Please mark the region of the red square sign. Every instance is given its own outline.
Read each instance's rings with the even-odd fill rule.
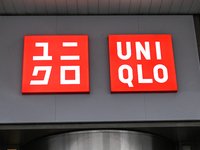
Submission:
[[[110,68],[111,92],[127,92],[164,91],[177,91],[177,86],[175,68],[174,61],[172,44],[171,35],[166,34],[164,35],[109,35],[109,46]]]
[[[78,92],[89,92],[89,72],[88,35],[59,35],[55,36],[53,35],[51,36],[25,36],[24,39],[23,69],[22,78],[22,93],[55,93]]]

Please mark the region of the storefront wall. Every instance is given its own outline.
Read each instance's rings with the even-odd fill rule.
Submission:
[[[195,32],[193,20],[193,16],[185,15],[187,16],[0,16],[0,38],[1,42],[0,47],[0,79],[0,124],[12,124],[45,123],[82,123],[120,122],[129,122],[170,121],[181,121],[200,120],[200,111],[199,107],[200,103],[200,87],[199,60]],[[82,94],[80,93],[68,94],[21,94],[22,78],[23,53],[24,35],[88,35],[89,47],[89,55],[90,93]],[[178,89],[178,92],[147,92],[125,93],[110,93],[110,86],[108,36],[115,34],[170,34],[172,38],[175,65]],[[78,143],[80,138],[84,137],[85,141],[93,144],[87,144],[79,143],[81,148],[97,144],[100,136],[104,142],[98,146],[113,146],[107,140],[112,141],[122,146],[113,148],[125,148],[131,149],[139,145],[138,150],[143,146],[148,145],[145,149],[174,149],[178,142],[175,144],[159,137],[153,135],[140,132],[133,132],[116,130],[102,131],[98,131],[93,131],[84,132],[79,132],[62,134],[45,138],[32,143],[38,146],[38,142],[41,142],[41,147],[26,145],[23,149],[37,148],[53,149],[57,143],[62,143],[62,146],[73,146],[73,142]],[[191,142],[196,150],[199,146],[199,143],[198,139]],[[140,140],[131,145],[133,137]],[[74,135],[73,141],[64,139],[70,137]],[[50,143],[50,147],[45,146],[45,142]],[[97,141],[89,138],[96,137]],[[165,146],[166,142],[171,148]],[[119,139],[123,141],[121,144]]]
[[[200,120],[200,111],[199,107],[200,103],[200,80],[198,55],[193,20],[193,16],[0,16],[0,38],[1,42],[0,47],[0,70],[0,104],[0,112],[1,116],[0,123],[31,123],[66,122],[90,122],[123,121],[152,121],[175,120]],[[88,35],[89,39],[89,61],[90,83],[90,94],[21,94],[22,69],[23,57],[23,44],[25,35]],[[178,92],[158,93],[154,92],[142,93],[116,93],[114,94],[110,92],[109,66],[108,37],[111,34],[171,34],[173,47],[178,89]]]

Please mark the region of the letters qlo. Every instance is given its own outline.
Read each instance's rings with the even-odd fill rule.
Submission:
[[[164,35],[109,35],[109,46],[110,68],[111,92],[131,92],[138,91],[136,92],[143,91],[177,91],[177,86],[175,69],[173,53],[171,35],[166,34]]]
[[[89,72],[88,39],[88,35],[61,35],[57,36],[24,36],[24,48],[23,63],[22,86],[22,93],[54,93],[77,92],[89,92]]]

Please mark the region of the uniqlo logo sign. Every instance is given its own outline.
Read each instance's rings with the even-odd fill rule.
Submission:
[[[89,92],[89,74],[88,41],[88,35],[60,35],[56,36],[24,36],[24,47],[23,64],[22,87],[22,93],[55,93],[78,92]]]
[[[177,91],[177,86],[175,69],[173,53],[171,35],[109,35],[109,45],[110,67],[111,92],[124,92],[157,91]]]

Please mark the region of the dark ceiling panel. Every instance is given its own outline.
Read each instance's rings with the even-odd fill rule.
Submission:
[[[3,5],[1,1],[0,2],[0,14],[5,14],[6,13]]]
[[[43,14],[41,15],[48,14],[47,11],[46,5],[44,0],[34,0],[36,7],[36,11],[37,9],[38,14]]]
[[[25,8],[26,12],[26,14],[37,14],[37,13],[34,0],[25,0],[24,3]]]
[[[162,3],[159,13],[160,14],[169,14],[169,12],[173,2],[173,0],[166,0],[168,1],[164,0],[162,2]]]
[[[79,0],[67,0],[67,6],[68,14],[78,14],[78,6],[77,1]]]
[[[132,0],[120,0],[120,4],[119,8],[120,6],[119,10],[119,14],[128,14],[129,13],[129,9],[131,1]]]
[[[78,2],[78,13],[86,15],[87,13],[88,15],[88,1],[86,0],[77,0]]]
[[[180,11],[180,9],[183,3],[183,0],[173,0],[173,2],[170,9],[170,13],[175,14],[175,13],[179,13]],[[188,5],[188,7],[189,7],[189,6]]]
[[[88,0],[88,6],[89,14],[98,14],[98,7],[99,3],[98,5],[98,0]]]
[[[191,7],[194,2],[194,0],[187,1],[189,0],[184,0],[180,9],[180,13],[187,13],[185,14],[189,13],[189,11]]]
[[[5,10],[6,14],[16,14],[17,15],[15,8],[13,4],[12,0],[1,0],[3,7]]]
[[[200,0],[0,0],[0,15],[100,15],[104,14],[104,15],[108,14],[117,15],[124,15],[132,14],[130,15],[139,14],[149,15],[162,14],[200,14]]]
[[[161,5],[163,0],[152,0],[150,7],[149,14],[158,14],[160,9],[161,9]]]
[[[109,14],[118,14],[119,12],[120,0],[108,0],[110,1],[109,6]]]
[[[58,9],[57,12],[58,10],[58,14],[67,14],[67,2],[64,0],[56,0],[56,5]]]
[[[200,1],[198,0],[194,0],[194,1],[191,7],[190,6],[190,10],[189,13],[192,14],[200,14]]]
[[[45,0],[46,7],[47,9],[47,13],[50,14],[57,14],[57,9],[56,0]]]
[[[130,14],[139,14],[140,4],[141,6],[141,1],[137,0],[131,0],[130,8],[129,13]]]
[[[17,14],[19,15],[23,15],[24,11],[25,13],[26,11],[23,0],[20,0],[16,1],[14,0],[12,1],[15,8]]]
[[[150,9],[151,3],[152,0],[142,0],[141,3],[139,13],[142,14],[148,14]]]
[[[100,0],[99,3],[99,14],[108,14],[109,6],[109,1],[107,0]]]

